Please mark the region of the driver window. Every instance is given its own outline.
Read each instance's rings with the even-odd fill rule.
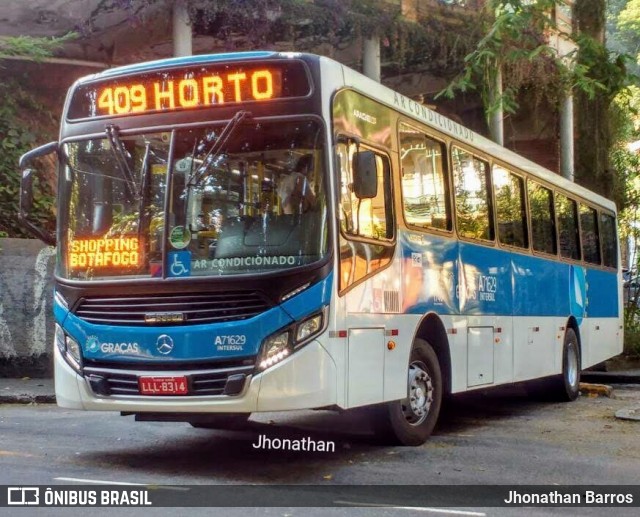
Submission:
[[[358,147],[353,143],[341,143],[336,144],[336,168],[339,174],[340,250],[340,293],[390,264],[395,249],[391,244],[394,234],[394,225],[392,205],[390,163],[385,155],[375,153],[377,184],[376,196],[370,199],[357,197],[354,191],[354,180],[353,159]]]
[[[389,240],[393,237],[392,206],[390,179],[390,168],[388,158],[380,154],[375,154],[378,186],[376,196],[370,199],[359,199],[356,195],[353,188],[354,182],[353,159],[357,149],[355,144],[339,144],[337,148],[338,160],[340,171],[340,218],[341,230],[349,236],[362,237],[378,240]]]

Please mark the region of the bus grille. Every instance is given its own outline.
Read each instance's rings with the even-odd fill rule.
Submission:
[[[83,298],[74,312],[79,318],[91,323],[117,325],[151,325],[158,326],[213,323],[233,321],[250,318],[270,309],[274,305],[259,293],[252,291],[231,291],[229,292],[177,294],[166,294],[142,296],[94,297]]]
[[[234,368],[223,368],[216,370],[208,370],[175,372],[171,374],[186,375],[188,388],[188,396],[239,395],[248,378],[253,372],[254,366],[239,366]],[[94,392],[104,396],[118,395],[125,396],[140,396],[138,377],[143,376],[167,376],[166,372],[135,371],[119,370],[94,367],[85,367],[83,372]],[[229,390],[232,383],[233,389]]]

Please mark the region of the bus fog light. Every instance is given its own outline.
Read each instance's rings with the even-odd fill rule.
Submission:
[[[322,314],[318,314],[304,321],[298,326],[296,338],[296,342],[300,342],[305,340],[317,334],[322,328]]]
[[[263,370],[281,361],[290,354],[289,336],[289,332],[288,330],[270,338],[265,341],[259,365],[260,370]]]
[[[64,354],[66,353],[66,336],[62,328],[57,324],[55,326],[55,343],[60,352]]]

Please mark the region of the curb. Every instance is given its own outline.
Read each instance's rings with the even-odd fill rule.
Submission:
[[[0,404],[24,404],[22,405],[31,404],[55,404],[56,400],[55,395],[51,394],[40,395],[24,394],[20,394],[16,395],[0,395]]]
[[[640,421],[640,407],[630,408],[622,409],[616,412],[615,417],[622,420],[635,421]]]
[[[581,372],[581,380],[587,383],[591,383],[600,384],[604,383],[609,384],[640,384],[640,374],[636,373],[616,372]]]

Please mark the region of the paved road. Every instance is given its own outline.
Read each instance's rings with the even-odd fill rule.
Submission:
[[[110,482],[163,485],[184,484],[383,484],[423,485],[516,484],[576,485],[607,484],[637,484],[640,477],[640,424],[614,419],[615,410],[640,403],[640,388],[616,390],[616,399],[582,397],[571,405],[535,402],[517,389],[505,389],[484,394],[469,394],[456,398],[436,433],[424,446],[415,448],[387,447],[374,443],[362,415],[339,415],[327,412],[275,413],[257,416],[245,431],[217,431],[194,429],[183,423],[144,423],[112,413],[92,413],[63,410],[51,405],[0,405],[0,484],[34,484]],[[272,438],[306,438],[335,442],[337,451],[329,453],[254,449],[260,435]],[[310,509],[242,509],[242,515],[315,515]],[[602,509],[532,509],[528,514],[602,515]],[[363,515],[361,509],[324,509],[316,515]],[[489,515],[523,515],[522,510],[495,509]],[[392,515],[400,510],[368,510],[366,515]]]

